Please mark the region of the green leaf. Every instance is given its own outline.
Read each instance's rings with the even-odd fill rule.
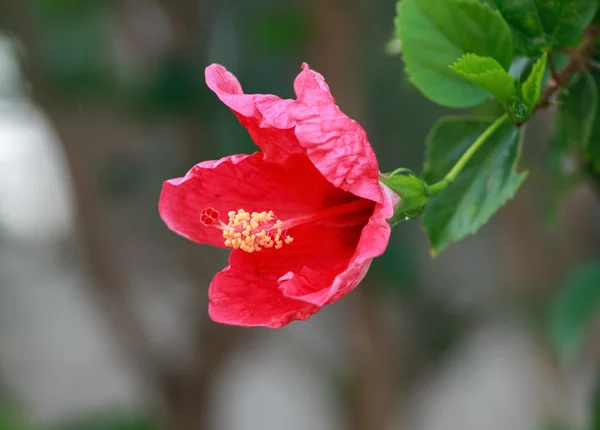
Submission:
[[[500,101],[507,103],[516,94],[516,89],[513,77],[494,59],[490,57],[483,57],[473,54],[466,54],[450,67],[466,79],[470,81],[486,91]]]
[[[492,57],[506,70],[510,64],[512,57],[512,43],[509,27],[497,11],[493,11],[491,7],[476,0],[402,0],[398,2],[395,24],[397,35],[401,42],[406,70],[415,86],[426,96],[438,104],[451,107],[468,107],[476,105],[488,96],[482,89],[466,80],[448,67],[465,54],[472,53],[482,57]]]
[[[567,356],[575,354],[586,336],[591,323],[600,315],[600,261],[596,261],[580,267],[572,272],[557,294],[552,303],[550,313],[550,331],[551,337],[557,349],[562,355]]]
[[[521,98],[527,109],[529,116],[533,111],[540,98],[542,85],[547,61],[547,55],[543,54],[536,62],[533,66],[529,75],[523,83],[521,87]]]
[[[493,0],[504,18],[510,25],[512,32],[516,55],[522,55],[535,56],[554,48],[558,48],[575,44],[584,30],[594,17],[598,2],[587,0]]]
[[[422,221],[430,242],[433,254],[439,253],[451,243],[462,239],[480,229],[502,205],[515,195],[520,185],[526,177],[526,173],[517,173],[515,169],[518,160],[521,133],[519,128],[512,124],[506,123],[493,133],[468,163],[450,187],[431,198],[423,214]],[[441,119],[434,127],[427,140],[427,152],[423,178],[430,184],[441,180],[479,136],[491,125],[489,121],[477,118],[452,117]]]

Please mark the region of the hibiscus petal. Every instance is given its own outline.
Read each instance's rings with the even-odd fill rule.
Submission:
[[[261,273],[252,266],[248,258],[249,254],[234,251],[230,256],[230,265],[214,277],[209,288],[209,315],[213,321],[226,324],[242,326],[265,326],[273,328],[280,328],[295,320],[306,320],[321,308],[308,303],[284,297],[277,287],[277,278],[270,273]]]
[[[305,319],[322,307],[335,301],[352,291],[360,282],[367,272],[373,258],[384,253],[389,239],[390,227],[386,220],[392,213],[391,201],[388,196],[383,205],[376,204],[372,215],[367,215],[361,224],[350,227],[333,226],[329,224],[310,224],[289,230],[289,234],[294,237],[294,241],[279,250],[269,249],[249,254],[241,251],[233,251],[230,257],[230,266],[224,271],[217,275],[209,291],[211,302],[211,315],[216,321],[244,325],[266,325],[270,327],[279,327],[297,319]],[[315,309],[306,307],[315,305]]]
[[[306,149],[308,156],[322,174],[334,185],[361,197],[383,204],[384,198],[378,182],[379,168],[375,154],[367,138],[366,132],[357,122],[347,116],[338,108],[323,77],[304,64],[302,71],[296,79],[294,86],[297,96],[297,103],[292,107],[293,111],[292,117],[296,120],[295,134],[301,146]]]
[[[337,265],[332,262],[331,268],[328,272],[329,277],[309,266],[305,266],[299,271],[291,271],[279,278],[280,288],[285,296],[320,306],[334,302],[352,291],[362,280],[366,274],[373,258],[383,254],[388,244],[391,229],[387,220],[391,215],[392,210],[391,203],[388,196],[383,205],[377,204],[374,212],[369,219],[367,224],[362,230],[354,253],[351,258],[339,260]]]
[[[266,158],[272,161],[278,161],[293,153],[303,153],[293,132],[294,122],[289,115],[289,108],[295,101],[282,99],[274,95],[252,94],[244,94],[241,85],[234,75],[220,65],[214,64],[207,67],[205,73],[206,82],[210,89],[217,95],[220,100],[234,112],[242,124],[248,131],[253,140],[265,154]]]
[[[363,230],[356,250],[347,269],[338,275],[329,289],[327,296],[323,303],[331,303],[346,295],[356,287],[365,276],[373,258],[377,257],[383,254],[386,250],[391,232],[391,228],[387,220],[391,215],[393,211],[390,203],[387,199],[383,205],[377,205],[373,214],[368,223]]]
[[[203,210],[210,207],[220,212],[220,219],[227,223],[227,213],[232,210],[244,209],[249,212],[257,212],[273,210],[280,219],[289,219],[305,213],[311,213],[322,207],[323,201],[337,201],[347,198],[348,194],[335,188],[325,180],[304,155],[296,155],[289,157],[281,164],[268,163],[261,152],[250,155],[236,155],[219,160],[202,162],[192,168],[185,177],[169,180],[164,183],[159,202],[159,214],[170,229],[192,241],[222,247],[224,240],[219,229],[205,226],[200,220],[200,215]]]
[[[343,114],[335,102],[323,77],[304,64],[303,69],[296,79],[294,85],[298,100],[283,100],[274,95],[244,94],[238,80],[222,66],[214,64],[206,68],[206,82],[224,104],[233,110],[254,141],[261,149],[269,160],[278,161],[293,153],[306,152],[316,167],[333,185],[358,196],[382,203],[383,197],[378,183],[379,169],[376,158],[363,128],[355,121]]]
[[[231,253],[228,267],[214,277],[209,290],[209,312],[214,321],[233,325],[281,327],[294,320],[305,320],[325,305],[335,301],[355,288],[365,275],[373,258],[383,253],[389,240],[390,228],[386,220],[393,214],[391,198],[379,182],[379,168],[373,151],[361,126],[340,111],[322,76],[305,66],[294,84],[298,100],[283,100],[273,95],[246,95],[235,77],[220,65],[211,65],[206,70],[206,83],[235,114],[262,151],[251,155],[240,155],[198,164],[184,177],[165,182],[159,204],[160,215],[171,229],[193,241],[223,246],[222,232],[200,222],[200,215],[204,209],[212,208],[220,213],[220,221],[226,221],[228,211],[243,209],[249,212],[273,211],[288,229],[286,233],[294,240],[280,249],[266,249],[250,254],[237,249]],[[342,212],[330,211],[342,206]]]
[[[325,225],[312,224],[290,229],[288,233],[294,238],[293,242],[278,250],[266,249],[251,254],[236,250],[231,253],[228,269],[216,275],[209,291],[212,312],[221,322],[225,317],[233,324],[242,320],[245,325],[262,325],[275,326],[284,325],[296,319],[305,319],[321,307],[304,300],[296,300],[281,289],[281,278],[287,273],[301,274],[310,278],[298,295],[315,293],[330,286],[338,274],[346,269],[351,258],[355,252],[362,227],[358,226],[342,228]]]

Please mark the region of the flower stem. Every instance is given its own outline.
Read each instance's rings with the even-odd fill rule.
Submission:
[[[442,180],[429,186],[429,191],[430,195],[434,195],[451,185],[472,157],[483,144],[501,125],[505,123],[508,118],[508,114],[504,114],[493,123],[476,139]]]

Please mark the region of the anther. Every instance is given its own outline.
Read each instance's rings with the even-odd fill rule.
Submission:
[[[282,228],[284,226],[282,221],[276,218],[273,211],[254,212],[250,213],[242,209],[228,212],[228,224],[218,221],[219,212],[211,208],[206,208],[201,215],[201,221],[206,225],[222,229],[225,246],[235,249],[240,249],[249,253],[255,252],[270,248],[281,249],[283,245],[292,243],[293,239]],[[216,222],[221,222],[215,226]]]

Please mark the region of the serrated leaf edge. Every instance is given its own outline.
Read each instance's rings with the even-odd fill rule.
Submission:
[[[547,65],[547,55],[544,53],[533,65],[530,73],[527,78],[522,84],[520,90],[520,95],[523,101],[526,105],[529,113],[533,110],[538,102],[541,95],[541,89],[544,73],[546,69]],[[528,85],[532,84],[532,81],[535,86],[535,94],[533,100],[529,101],[525,100],[524,88]]]
[[[423,92],[418,84],[414,81],[413,76],[414,75],[409,64],[413,60],[406,61],[412,57],[403,48],[402,55],[405,71],[409,77],[409,81],[427,98],[435,103],[446,107],[457,108],[467,108],[475,106],[487,98],[483,96],[479,102],[465,105],[466,104],[443,104],[431,98]],[[502,15],[499,10],[492,8],[489,4],[481,2],[477,0],[459,0],[458,3],[465,3],[476,4],[488,9],[491,13],[496,15],[500,20],[500,24],[507,28],[506,29],[511,37],[511,51],[515,51],[512,45],[512,32],[510,27]],[[396,15],[394,18],[394,31],[402,46],[404,45],[402,33],[402,27],[399,23],[401,11],[405,2],[404,0],[398,0],[396,4]],[[482,94],[487,95],[487,92],[477,85],[470,83],[475,87],[482,90]],[[466,52],[463,56],[468,54]]]

